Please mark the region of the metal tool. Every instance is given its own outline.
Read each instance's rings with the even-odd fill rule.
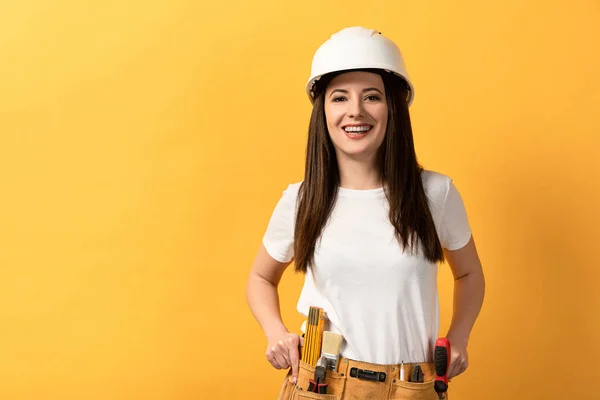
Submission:
[[[410,382],[421,383],[425,382],[424,381],[424,374],[419,364],[416,364],[412,371],[410,379]]]
[[[327,365],[327,357],[321,356],[318,361],[315,371],[314,378],[309,380],[309,387],[307,391],[322,394],[327,394],[327,383],[325,383],[325,377],[326,373],[325,372]]]
[[[434,361],[436,373],[436,377],[434,386],[435,390],[438,394],[439,399],[444,399],[448,388],[448,371],[451,358],[450,343],[447,338],[437,338],[435,345]]]

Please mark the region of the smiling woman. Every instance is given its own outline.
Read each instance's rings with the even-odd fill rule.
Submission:
[[[455,311],[450,329],[446,336],[450,343],[451,360],[442,374],[452,379],[467,368],[467,341],[483,301],[484,279],[465,208],[460,195],[451,178],[441,173],[424,169],[417,161],[409,111],[415,93],[399,50],[393,42],[374,30],[353,26],[334,34],[315,54],[307,91],[313,106],[309,127],[304,182],[290,184],[274,210],[248,279],[247,296],[250,307],[267,336],[267,359],[276,369],[290,368],[278,399],[322,398],[308,393],[311,379],[325,379],[331,399],[351,400],[356,399],[438,399],[436,377],[433,353],[439,329],[439,307],[437,295],[437,264],[447,258],[455,278]],[[341,335],[340,361],[336,368],[317,374],[316,365],[299,359],[300,336],[284,327],[279,311],[277,287],[284,271],[293,260],[297,271],[306,275],[297,310],[309,317],[311,307],[323,308],[327,319],[324,329]],[[303,328],[310,344],[316,340],[308,329]],[[402,382],[404,376],[415,377],[411,382]]]

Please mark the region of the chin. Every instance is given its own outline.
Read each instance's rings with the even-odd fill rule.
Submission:
[[[376,153],[377,149],[375,148],[365,147],[367,148],[346,147],[339,150],[344,154],[344,155],[352,157],[359,157],[362,155],[366,156],[367,155],[371,155]]]

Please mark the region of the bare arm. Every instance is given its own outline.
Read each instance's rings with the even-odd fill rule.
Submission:
[[[278,285],[285,270],[292,262],[281,263],[271,257],[267,252],[263,244],[261,244],[250,271],[246,288],[246,298],[251,311],[261,326],[267,338],[287,331],[282,321],[279,303],[279,298],[277,290]]]
[[[452,348],[452,359],[449,376],[455,376],[463,372],[468,366],[467,346],[472,329],[482,307],[485,291],[485,281],[482,266],[472,237],[467,245],[460,249],[452,251],[445,249],[443,250],[454,277],[453,315],[449,330],[446,336],[450,341]]]
[[[280,312],[279,299],[277,287],[285,270],[292,262],[282,263],[272,258],[268,253],[263,244],[261,244],[250,271],[246,288],[246,298],[251,311],[265,333],[267,340],[267,347],[266,356],[269,362],[277,369],[292,368],[292,377],[295,384],[298,374],[300,337],[296,334],[290,333],[283,323]]]

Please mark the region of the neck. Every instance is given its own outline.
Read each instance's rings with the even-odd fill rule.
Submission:
[[[381,175],[375,163],[375,159],[368,163],[363,160],[347,159],[340,160],[338,157],[338,165],[340,176],[340,187],[355,190],[364,190],[377,189],[383,186]]]

